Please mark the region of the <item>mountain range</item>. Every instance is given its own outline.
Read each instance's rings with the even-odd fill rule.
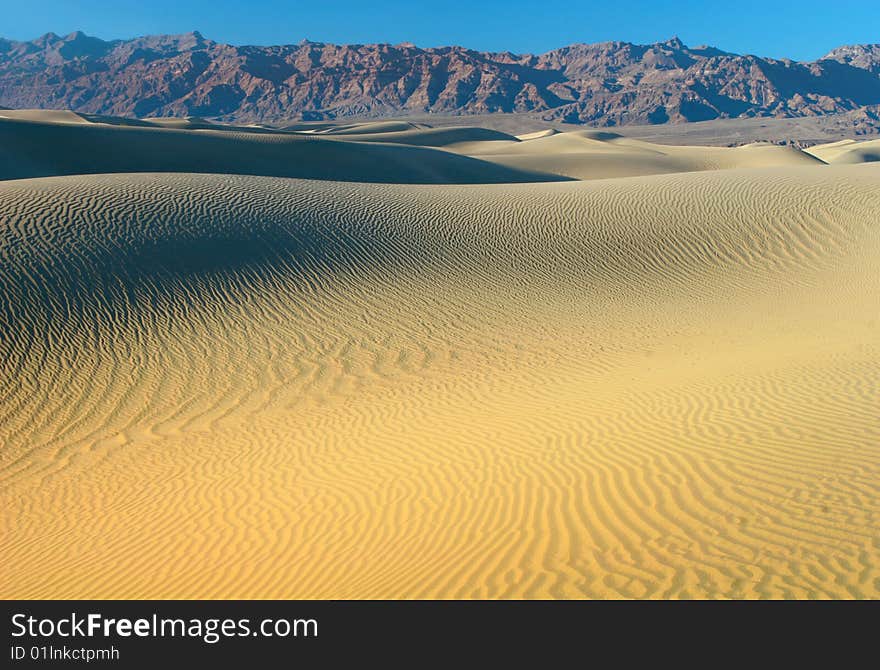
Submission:
[[[305,41],[283,46],[235,46],[209,40],[198,32],[107,41],[76,32],[62,37],[51,33],[31,41],[0,40],[0,105],[18,108],[72,109],[80,112],[121,116],[201,116],[242,123],[278,123],[293,119],[313,120],[410,114],[473,114],[497,112],[531,112],[551,121],[607,126],[697,121],[720,118],[817,116],[858,110],[869,123],[880,119],[880,44],[844,46],[811,63],[734,54],[709,46],[689,47],[677,38],[649,45],[614,42],[572,45],[539,55],[483,52],[456,46],[423,49],[412,44],[338,45]]]

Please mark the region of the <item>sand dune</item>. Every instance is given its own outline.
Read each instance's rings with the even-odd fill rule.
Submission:
[[[816,157],[828,163],[849,164],[854,164],[880,161],[880,140],[854,141],[850,139],[812,147],[806,151]]]
[[[494,142],[511,142],[515,143],[519,141],[516,137],[498,131],[475,127],[441,127],[439,128],[412,128],[398,131],[386,130],[379,132],[341,132],[327,133],[330,137],[341,136],[361,142],[381,142],[432,147],[459,146],[465,143],[477,143],[481,146]]]
[[[652,144],[605,131],[576,131],[564,133],[535,134],[524,141],[464,142],[446,147],[455,151],[514,169],[544,172],[577,179],[601,179],[643,175],[757,167],[779,167],[816,164],[821,160],[815,156],[794,148],[765,144],[753,144],[735,148],[671,146]]]
[[[141,127],[110,123],[93,123],[77,114],[56,112],[38,116],[29,111],[26,118],[0,118],[0,180],[62,175],[130,172],[189,172],[243,174],[366,182],[421,183],[504,183],[560,180],[560,176],[525,171],[425,147],[333,140],[312,135],[278,132],[245,132],[229,127],[212,130],[207,127],[195,129]],[[192,128],[192,122],[185,121],[183,125]]]
[[[458,185],[369,184],[266,176],[150,173],[51,177],[0,182],[0,412],[3,597],[396,598],[406,597],[865,598],[880,596],[880,346],[877,296],[880,289],[880,165],[829,165],[769,146],[719,150],[697,163],[691,154],[615,138],[564,134],[511,142],[503,156],[543,159],[543,142],[576,161],[620,151],[622,162],[680,160],[685,166],[780,163],[773,167],[554,183]],[[336,161],[373,161],[371,182],[392,182],[434,154],[467,160],[450,152],[412,147],[297,139],[264,146],[307,151],[310,171],[353,169]],[[86,128],[92,135],[54,134],[68,148],[112,142],[168,142],[168,164],[179,170],[172,141],[203,160],[220,141],[211,134]],[[44,125],[5,122],[1,144],[31,156]],[[231,137],[221,151],[256,151],[256,141]]]
[[[402,121],[378,121],[374,122],[354,123],[347,124],[343,123],[338,123],[328,124],[326,127],[315,130],[319,132],[326,134],[341,135],[355,135],[405,132],[427,128],[424,124],[419,124]]]
[[[528,133],[516,135],[517,140],[525,141],[554,135],[558,132],[554,129],[546,129]]]
[[[86,115],[67,110],[13,110],[1,109],[0,118],[14,120],[59,124],[82,124],[90,122]]]
[[[378,122],[362,124],[299,124],[284,130],[216,124],[198,118],[137,120],[79,114],[65,111],[21,110],[0,114],[0,180],[82,174],[139,172],[191,172],[240,174],[375,183],[476,184],[605,179],[632,176],[754,167],[779,167],[821,164],[821,155],[832,156],[835,162],[864,162],[872,159],[872,142],[859,143],[857,151],[832,145],[807,153],[794,148],[765,144],[748,145],[736,148],[669,146],[652,144],[605,131],[588,130],[562,133],[542,131],[518,137],[490,129],[462,126],[432,128],[405,122]],[[837,157],[843,150],[849,158]]]

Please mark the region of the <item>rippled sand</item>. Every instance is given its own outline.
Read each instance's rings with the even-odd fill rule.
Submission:
[[[749,147],[677,151],[693,172],[549,183],[452,185],[362,183],[247,175],[156,173],[72,175],[0,182],[0,525],[0,596],[22,598],[630,598],[879,597],[880,581],[880,164],[826,165],[791,149]],[[772,153],[771,167],[727,168],[742,160],[727,151]],[[587,166],[582,136],[546,135],[521,143],[565,141]],[[472,140],[424,152],[481,157]],[[327,138],[337,152],[375,145]],[[410,140],[421,131],[391,126]],[[556,149],[533,153],[551,164]],[[518,174],[544,167],[525,161]],[[628,153],[617,164],[638,165]]]

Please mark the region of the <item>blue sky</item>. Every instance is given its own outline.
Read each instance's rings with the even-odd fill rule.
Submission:
[[[0,36],[28,40],[50,31],[63,35],[78,29],[105,39],[199,30],[209,39],[236,44],[289,44],[305,39],[339,43],[398,42],[411,41],[422,47],[456,44],[482,50],[505,50],[536,53],[577,42],[620,40],[642,43],[664,40],[676,34],[689,45],[710,44],[733,52],[811,60],[842,44],[880,42],[880,2],[844,0],[801,0],[794,2],[743,0],[685,1],[673,2],[633,0],[530,2],[523,0],[447,0],[429,3],[418,0],[337,0],[333,2],[289,0],[40,0],[27,2],[1,0]]]

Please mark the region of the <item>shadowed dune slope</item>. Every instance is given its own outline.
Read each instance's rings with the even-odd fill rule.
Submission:
[[[455,186],[364,184],[233,175],[131,174],[59,177],[0,182],[0,525],[1,597],[109,598],[862,597],[880,597],[880,313],[880,165],[735,170],[552,184]]]
[[[564,177],[524,171],[426,147],[341,141],[294,133],[198,129],[194,130],[137,126],[92,122],[70,112],[52,112],[55,116],[31,120],[0,118],[0,180],[62,175],[130,172],[189,172],[241,174],[388,183],[516,183],[536,181],[558,181]]]

